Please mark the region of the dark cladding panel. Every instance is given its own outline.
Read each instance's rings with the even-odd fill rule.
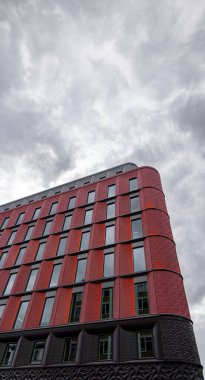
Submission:
[[[20,343],[20,347],[18,349],[17,355],[15,363],[15,366],[22,366],[29,365],[30,363],[33,349],[34,343],[32,340],[29,340],[24,337],[23,337]]]
[[[83,363],[96,362],[98,358],[98,347],[99,339],[98,335],[90,334],[88,332],[84,331],[83,343],[82,352],[81,362]]]
[[[138,356],[137,337],[137,332],[135,331],[129,331],[122,328],[120,330],[120,361],[136,360]]]
[[[59,337],[54,335],[52,335],[50,341],[49,347],[47,355],[46,362],[47,365],[58,364],[62,363],[63,353],[64,351],[65,339],[63,336]]]

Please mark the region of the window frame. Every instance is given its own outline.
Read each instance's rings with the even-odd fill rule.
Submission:
[[[18,216],[18,217],[16,221],[15,225],[17,225],[21,224],[24,218],[25,214],[25,212],[21,212]]]
[[[78,342],[78,337],[74,336],[70,337],[66,337],[65,340],[63,355],[63,360],[62,358],[63,363],[74,363],[76,362],[76,358]],[[75,358],[74,360],[70,360],[71,352],[72,351],[71,348],[72,340],[76,341],[76,345]],[[68,343],[69,341],[69,347],[68,352],[69,350],[68,356],[68,360],[65,359],[66,354],[67,350]]]
[[[150,312],[149,293],[147,280],[138,281],[140,280],[138,279],[135,283],[135,299],[136,315],[140,317],[141,316],[145,315],[149,315],[150,313]],[[138,287],[140,285],[145,285],[146,283],[146,289],[142,291],[141,292],[141,293],[144,292],[147,294],[144,297],[143,295],[139,296],[139,292]],[[144,308],[139,307],[139,301],[144,302],[144,299],[146,303],[147,301],[147,308],[142,307]],[[145,313],[144,311],[145,309]]]
[[[138,331],[137,334],[137,341],[138,353],[139,359],[145,360],[146,359],[150,359],[155,357],[154,340],[153,331],[151,330],[144,330],[142,331]],[[151,356],[147,356],[142,354],[142,347],[141,340],[143,336],[146,338],[150,338],[151,336],[152,351],[153,355]]]
[[[46,296],[46,297],[44,301],[44,304],[41,316],[39,327],[45,327],[49,326],[51,319],[52,314],[55,300],[55,295],[50,295]],[[46,303],[48,299],[53,299],[52,306],[50,312],[50,314],[49,321],[45,323],[46,322],[42,323],[42,322],[44,314],[46,307]]]
[[[67,210],[71,210],[75,208],[76,202],[76,196],[72,196],[71,198],[70,196],[68,203]],[[72,200],[73,198],[74,200],[74,204],[71,203],[73,203]]]
[[[112,185],[108,185],[107,194],[107,198],[112,198],[116,196],[116,184],[110,184]],[[114,194],[112,194],[112,189],[110,188],[114,188]]]
[[[98,351],[98,361],[112,361],[113,359],[113,349],[112,334],[104,334],[99,336]],[[101,342],[107,337],[108,339],[108,354],[108,358],[101,357]]]
[[[7,226],[10,219],[10,215],[9,217],[5,217],[3,221],[2,222],[0,229],[0,230],[4,230]]]
[[[109,286],[109,287],[102,288],[101,297],[101,320],[104,320],[113,319],[113,295],[114,291],[113,290],[113,286]],[[109,301],[105,302],[105,300],[103,303],[103,299],[105,291],[109,291]],[[106,305],[109,305],[109,315],[108,317],[106,312],[104,317],[103,315],[103,307],[107,308],[106,307]]]
[[[16,280],[17,274],[18,272],[16,271],[12,273],[12,271],[11,271],[8,278],[6,285],[3,292],[3,295],[11,295],[12,291],[13,288]],[[6,290],[9,283],[11,277],[14,276],[15,274],[15,276],[12,287],[11,288],[9,293],[6,293]]]
[[[42,364],[44,357],[45,352],[46,340],[38,340],[34,342],[34,343],[31,359],[30,364],[37,365]],[[42,359],[39,361],[40,360],[36,361],[33,360],[36,348],[36,345],[40,343],[44,343],[43,351],[42,355]]]
[[[32,292],[34,290],[36,281],[38,275],[39,269],[39,267],[35,267],[37,268],[33,267],[33,269],[31,266],[30,272],[25,288],[25,292]],[[29,282],[31,278],[32,272],[34,272],[35,270],[36,274],[34,281],[33,286],[31,289],[27,289],[27,288],[29,284]]]
[[[6,345],[5,351],[2,359],[1,366],[6,367],[8,367],[12,366],[14,361],[17,348],[18,343],[16,342],[8,342]],[[9,348],[9,346],[12,346],[10,345],[15,345],[15,349],[13,354],[12,359],[9,363],[5,364],[5,358]]]
[[[91,204],[95,202],[96,190],[92,190],[88,192],[87,197],[87,202],[85,203],[90,204]],[[94,198],[93,196],[91,200],[89,200],[91,194],[93,194],[94,192]]]
[[[76,323],[80,322],[82,307],[83,295],[83,291],[77,291],[79,292],[74,292],[72,293],[72,297],[70,309],[69,316],[69,323]],[[76,315],[76,304],[77,300],[79,302],[77,299],[77,297],[80,293],[81,298],[80,301],[80,309],[79,318],[78,320],[74,320],[76,319],[71,317],[77,316]],[[75,303],[74,305],[74,299],[76,296]]]
[[[24,323],[28,309],[30,300],[26,300],[26,299],[24,300],[22,299],[19,306],[18,311],[16,315],[16,316],[13,326],[13,330],[18,330],[22,329],[22,327]],[[20,316],[19,316],[23,303],[27,303],[25,314],[24,313],[22,323],[20,327],[16,327],[17,322]]]

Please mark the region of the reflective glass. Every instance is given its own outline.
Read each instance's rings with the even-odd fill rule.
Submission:
[[[77,266],[76,277],[75,282],[80,282],[85,280],[85,276],[86,266],[87,259],[80,259],[82,260],[78,260]]]
[[[105,254],[104,257],[104,277],[109,277],[114,275],[114,253],[110,253],[112,254]]]
[[[45,303],[42,317],[40,326],[45,326],[49,325],[52,311],[54,302],[54,297],[49,297],[48,299],[47,297]]]
[[[22,327],[24,320],[27,310],[29,303],[29,301],[25,301],[21,302],[17,317],[17,318],[14,325],[14,329],[20,329]]]

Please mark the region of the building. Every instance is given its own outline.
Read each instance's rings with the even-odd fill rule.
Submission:
[[[58,187],[0,206],[0,360],[0,379],[42,379],[57,380],[61,379],[86,380],[184,379],[201,380],[203,376],[184,289],[168,215],[159,175],[155,169],[150,167],[139,167],[128,163]]]

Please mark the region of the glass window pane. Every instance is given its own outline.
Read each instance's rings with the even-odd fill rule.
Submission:
[[[81,239],[80,250],[87,250],[89,246],[90,231],[86,232],[83,232],[82,235]]]
[[[25,301],[21,302],[17,317],[17,318],[14,325],[14,329],[20,329],[22,327],[24,320],[27,310],[29,303],[29,301]]]
[[[93,203],[95,199],[95,191],[92,191],[88,193],[87,204],[89,203]]]
[[[101,312],[101,318],[104,319],[112,318],[113,306],[113,288],[104,288],[106,289],[102,289]]]
[[[66,362],[74,362],[76,358],[77,344],[77,338],[67,338],[65,344],[64,354],[63,361]]]
[[[78,292],[80,293],[74,293],[72,296],[71,308],[70,313],[70,322],[79,322],[80,320],[81,305],[82,301],[82,292]]]
[[[89,224],[93,223],[92,222],[93,209],[89,210],[86,210],[85,212],[84,225]]]
[[[5,308],[6,304],[2,304],[1,306],[0,304],[0,319],[1,319]]]
[[[136,220],[132,220],[132,239],[138,239],[143,237],[142,226],[142,224],[141,219],[134,219]]]
[[[30,275],[29,280],[26,287],[26,291],[30,291],[33,290],[36,278],[38,273],[38,269],[32,269]]]
[[[62,230],[64,231],[70,229],[71,219],[72,219],[72,215],[69,215],[65,216],[65,218],[63,228]]]
[[[8,251],[4,251],[4,253],[3,251],[0,259],[0,268],[2,268],[4,264],[7,257]]]
[[[7,245],[8,245],[12,244],[17,233],[17,229],[16,231],[12,231],[7,243]]]
[[[52,220],[47,222],[46,222],[43,234],[43,236],[48,235],[50,232],[53,221]]]
[[[24,217],[25,213],[23,212],[22,214],[21,212],[16,222],[16,224],[20,224],[22,221]]]
[[[30,226],[30,228],[29,226],[26,234],[24,240],[29,240],[31,238],[34,228],[34,226]]]
[[[62,237],[64,238],[60,238],[58,247],[57,252],[57,256],[64,255],[65,253],[66,245],[67,241],[67,237]]]
[[[116,192],[116,186],[115,185],[111,185],[109,186],[108,187],[108,198],[115,196]]]
[[[6,217],[3,222],[1,226],[1,229],[3,229],[7,226],[9,219],[9,217]]]
[[[54,301],[54,297],[49,297],[48,299],[47,297],[45,303],[42,317],[40,325],[42,326],[46,326],[49,325],[50,320],[53,307]]]
[[[58,284],[61,268],[61,264],[57,264],[55,265],[54,265],[52,274],[50,283],[50,287],[57,286]]]
[[[41,208],[36,208],[35,210],[32,218],[33,220],[38,218],[38,217],[40,213]]]
[[[104,336],[100,336],[99,341],[99,360],[112,360],[112,335],[102,335]]]
[[[40,364],[42,362],[44,351],[45,345],[45,341],[38,341],[40,342],[35,342],[32,358],[31,363]]]
[[[115,241],[115,226],[114,225],[106,227],[106,234],[105,243],[106,245],[113,244]]]
[[[58,202],[54,202],[56,203],[52,203],[50,211],[50,214],[52,214],[56,213]]]
[[[135,284],[135,289],[136,305],[136,309],[137,315],[148,314],[149,312],[149,304],[148,295],[147,282],[140,282],[142,283]]]
[[[16,343],[10,343],[8,344],[7,344],[5,353],[2,363],[3,366],[8,366],[12,364],[17,345]]]
[[[104,277],[109,277],[114,275],[114,253],[110,253],[112,254],[108,254],[104,255]]]
[[[46,244],[46,242],[41,242],[43,243],[40,243],[38,248],[37,253],[35,260],[38,261],[36,260],[40,260],[42,259]]]
[[[82,260],[78,260],[77,265],[76,277],[75,282],[80,282],[85,280],[85,276],[86,266],[87,259],[80,259]]]
[[[144,253],[144,247],[140,247],[136,248],[133,248],[133,252],[134,266],[134,271],[137,272],[146,270],[145,258]]]
[[[141,358],[145,358],[154,357],[154,351],[153,342],[152,333],[148,331],[146,332],[147,331],[139,333],[140,340],[139,349],[139,357]]]
[[[21,249],[20,247],[19,253],[16,260],[15,265],[20,265],[22,262],[24,255],[26,251],[26,248],[28,247],[22,247]]]
[[[135,212],[140,211],[140,208],[139,197],[137,196],[130,198],[130,206],[131,212]]]
[[[4,291],[4,295],[6,295],[10,294],[15,280],[17,273],[13,273],[15,274],[11,274],[9,278],[8,282]]]
[[[73,209],[75,206],[76,197],[71,197],[73,198],[70,198],[68,206],[68,209]]]
[[[129,182],[130,191],[137,190],[138,188],[138,182],[137,178],[132,178],[134,179],[130,179]]]
[[[112,204],[108,204],[107,207],[107,219],[110,218],[116,217],[115,216],[115,203],[110,203]]]

